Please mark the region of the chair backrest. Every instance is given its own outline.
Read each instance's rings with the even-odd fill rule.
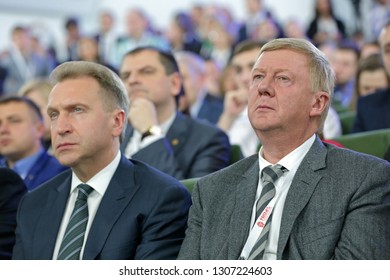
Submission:
[[[386,129],[376,130],[357,133],[347,134],[349,135],[343,135],[334,139],[332,139],[342,144],[346,148],[360,152],[370,154],[382,158],[384,158],[386,152],[390,145],[390,128]]]
[[[242,159],[243,159],[243,155],[241,149],[241,147],[237,144],[232,144],[231,147],[230,159],[230,163],[228,164],[232,164]]]
[[[347,111],[339,114],[339,118],[341,123],[342,129],[342,133],[343,135],[350,134],[352,131],[353,126],[356,114],[356,112],[351,111]]]
[[[200,178],[190,178],[188,179],[184,179],[180,181],[190,192],[191,193],[196,183]]]

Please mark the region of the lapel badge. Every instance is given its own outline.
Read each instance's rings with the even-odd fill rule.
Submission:
[[[174,139],[172,139],[171,143],[173,146],[177,146],[179,144],[179,140],[176,138]]]

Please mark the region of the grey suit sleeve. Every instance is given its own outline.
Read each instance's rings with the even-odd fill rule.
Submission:
[[[197,183],[193,190],[192,195],[192,205],[190,208],[188,220],[188,227],[186,231],[185,238],[181,247],[178,257],[178,259],[187,260],[200,260],[200,253],[202,225],[202,208],[200,200],[200,196],[199,192],[198,183]]]
[[[376,164],[370,166],[370,170],[376,171],[374,172],[367,171],[367,175],[351,199],[348,207],[347,212],[340,238],[334,253],[334,259],[390,259],[390,165],[376,162]]]

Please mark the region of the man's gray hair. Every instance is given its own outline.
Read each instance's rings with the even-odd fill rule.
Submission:
[[[125,132],[127,121],[129,102],[126,89],[123,83],[116,73],[101,64],[84,61],[72,61],[63,63],[54,69],[50,76],[50,80],[53,85],[66,80],[84,77],[89,77],[95,79],[98,83],[101,89],[99,92],[102,97],[103,104],[106,110],[110,112],[118,108],[123,110],[125,113],[125,120],[124,127],[120,139],[122,142]]]
[[[323,91],[328,93],[331,98],[322,114],[320,123],[319,132],[322,132],[324,123],[330,106],[333,94],[335,82],[335,76],[334,71],[324,54],[309,41],[304,39],[290,38],[281,38],[270,41],[263,46],[260,51],[259,56],[264,52],[277,50],[288,49],[303,54],[308,58],[309,65],[309,72],[312,91]]]

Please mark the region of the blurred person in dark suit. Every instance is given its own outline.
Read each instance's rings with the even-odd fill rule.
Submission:
[[[127,157],[143,161],[168,174],[178,179],[200,177],[226,167],[229,163],[230,157],[230,145],[227,135],[221,130],[209,123],[186,116],[178,111],[178,99],[182,92],[183,87],[178,65],[172,53],[152,47],[140,47],[129,52],[124,56],[120,70],[120,76],[126,87],[130,99],[129,120],[129,126],[126,132],[126,136],[121,148]]]
[[[3,260],[7,259],[11,259],[12,255],[12,250],[15,243],[16,214],[19,203],[22,197],[27,191],[27,189],[24,183],[22,178],[15,172],[8,168],[0,168],[0,259]]]
[[[385,88],[385,89],[378,91],[373,94],[359,98],[357,102],[357,113],[352,132],[359,132],[375,130],[379,129],[390,128],[390,88]],[[388,22],[382,29],[378,40],[380,44],[382,58],[388,75],[390,75],[390,22]]]
[[[35,51],[32,45],[32,39],[29,28],[19,25],[14,27],[11,32],[12,40],[11,45],[4,53],[0,55],[0,66],[6,70],[6,74],[3,87],[3,95],[15,95],[23,84],[31,79],[47,77],[50,73],[54,66],[53,62]]]
[[[175,53],[175,57],[179,65],[181,75],[183,76],[184,94],[179,98],[184,98],[188,103],[182,108],[178,107],[182,111],[188,109],[191,116],[195,118],[206,120],[213,124],[216,124],[223,110],[223,100],[222,98],[207,92],[206,83],[206,64],[204,59],[200,56],[194,53],[187,51],[180,51]]]

